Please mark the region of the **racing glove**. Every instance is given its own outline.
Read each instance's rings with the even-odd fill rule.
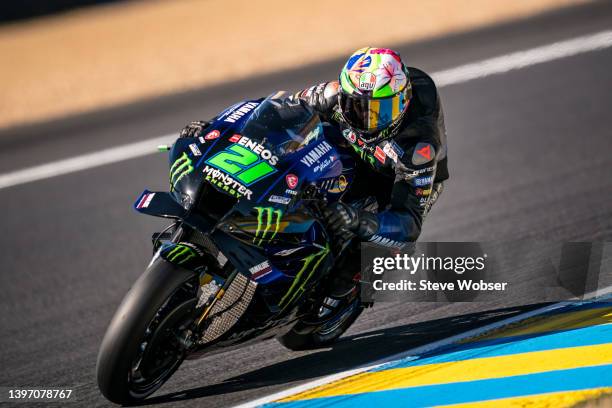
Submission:
[[[208,121],[193,121],[182,129],[180,133],[179,137],[183,138],[184,137],[197,137],[202,136],[202,132],[205,128],[209,126],[210,122]]]
[[[352,233],[356,235],[360,238],[366,240],[376,233],[378,229],[378,220],[375,214],[365,211],[360,211],[347,204],[340,202],[335,202],[324,208],[323,214],[328,230],[332,235],[345,238]]]

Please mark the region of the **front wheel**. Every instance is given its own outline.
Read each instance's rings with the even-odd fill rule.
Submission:
[[[193,272],[180,268],[158,258],[135,283],[125,297],[114,316],[106,332],[99,351],[96,370],[99,389],[106,398],[115,403],[124,404],[140,400],[152,394],[175,372],[182,362],[185,356],[178,339],[179,333],[191,323],[191,318],[195,306],[196,286]]]

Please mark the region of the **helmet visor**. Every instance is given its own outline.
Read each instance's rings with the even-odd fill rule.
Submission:
[[[341,92],[339,100],[341,109],[344,117],[351,127],[364,132],[370,132],[382,130],[389,126],[399,119],[406,108],[409,100],[407,96],[408,86],[404,90],[390,97],[373,99],[362,95],[353,95]]]

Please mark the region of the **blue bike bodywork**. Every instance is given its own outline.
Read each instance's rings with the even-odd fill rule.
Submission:
[[[354,174],[355,162],[351,154],[332,142],[338,135],[336,130],[322,123],[316,114],[301,101],[296,102],[281,98],[271,97],[239,103],[227,109],[215,118],[199,137],[178,138],[169,152],[170,192],[153,192],[145,190],[133,205],[139,213],[175,219],[188,234],[161,241],[156,256],[179,267],[201,273],[221,256],[227,259],[227,266],[219,265],[217,272],[226,283],[240,273],[256,286],[255,295],[241,318],[214,344],[226,346],[252,339],[277,335],[295,322],[333,264],[335,255],[329,238],[312,203],[338,201],[350,186]]]

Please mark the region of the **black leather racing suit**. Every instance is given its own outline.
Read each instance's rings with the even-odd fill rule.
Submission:
[[[442,191],[443,183],[448,178],[446,132],[440,98],[433,80],[424,72],[415,68],[408,68],[412,85],[412,96],[405,114],[396,125],[383,131],[385,138],[378,142],[368,143],[352,130],[343,118],[337,102],[338,81],[323,83],[306,89],[292,96],[304,100],[317,111],[323,120],[339,127],[344,137],[339,143],[349,146],[359,158],[355,181],[343,197],[343,201],[347,202],[374,195],[378,204],[378,229],[368,240],[387,246],[400,247],[406,242],[414,241],[419,237],[424,219]]]

